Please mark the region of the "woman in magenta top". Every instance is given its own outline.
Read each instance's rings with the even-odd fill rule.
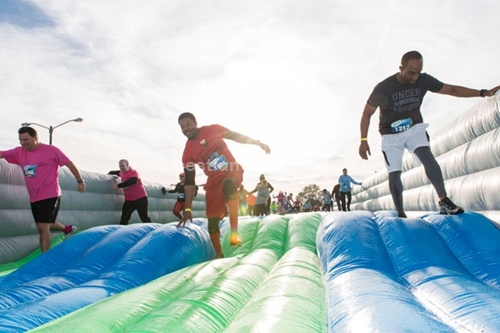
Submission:
[[[142,222],[152,222],[148,215],[148,199],[146,191],[142,183],[139,173],[129,165],[128,161],[122,158],[119,162],[120,170],[112,171],[108,172],[108,174],[119,176],[121,179],[120,183],[113,185],[114,189],[120,188],[124,191],[125,201],[122,208],[122,214],[120,222],[121,225],[127,225],[133,213],[136,209]]]

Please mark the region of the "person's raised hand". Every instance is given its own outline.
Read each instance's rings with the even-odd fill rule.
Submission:
[[[258,146],[266,152],[266,154],[270,154],[271,152],[271,151],[270,147],[266,144],[263,143],[259,141],[258,144]]]
[[[485,96],[485,97],[489,97],[495,95],[496,92],[500,89],[500,85],[498,86],[497,86],[493,88],[486,91]]]

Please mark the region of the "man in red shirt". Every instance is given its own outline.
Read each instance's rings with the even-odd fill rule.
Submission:
[[[184,216],[178,225],[183,227],[188,220],[192,220],[191,208],[196,187],[195,182],[195,165],[199,166],[207,176],[207,180],[204,186],[206,199],[206,213],[208,220],[208,228],[210,236],[217,258],[223,258],[220,240],[219,222],[228,212],[231,229],[230,245],[237,245],[242,244],[238,231],[238,213],[239,207],[237,189],[241,184],[243,179],[243,168],[235,159],[223,139],[227,139],[244,144],[253,144],[259,146],[269,155],[270,151],[269,146],[242,134],[230,130],[220,125],[213,125],[198,127],[194,114],[187,112],[181,114],[178,119],[182,132],[188,138],[183,154],[182,160],[185,172],[185,201]]]

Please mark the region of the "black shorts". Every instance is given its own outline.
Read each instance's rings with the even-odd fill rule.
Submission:
[[[32,212],[35,222],[48,223],[54,223],[57,217],[60,205],[61,197],[55,197],[51,198],[42,200],[31,203],[31,208]]]

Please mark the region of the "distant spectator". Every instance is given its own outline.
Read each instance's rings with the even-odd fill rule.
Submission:
[[[342,210],[341,205],[340,189],[340,185],[338,184],[336,184],[333,189],[332,192],[331,196],[332,196],[334,201],[337,203],[338,211],[340,211]],[[333,206],[332,209],[333,211]]]
[[[293,213],[293,201],[294,203],[293,197],[293,193],[289,193],[288,195],[287,193],[285,204],[287,214],[288,213]]]
[[[252,216],[256,216],[257,215],[255,203],[256,201],[256,196],[248,192],[247,199],[248,211],[248,215]]]
[[[258,216],[264,216],[270,214],[270,191],[268,182],[264,179],[257,184],[256,188],[249,193],[253,194],[253,193],[257,192],[257,196],[255,204]]]
[[[296,200],[293,203],[293,207],[294,211],[298,213],[299,212],[301,211],[302,207],[302,203],[299,198],[299,196],[296,196]]]
[[[338,181],[340,185],[340,194],[342,205],[342,210],[345,211],[350,211],[350,207],[352,195],[351,194],[352,189],[351,184],[352,183],[356,185],[362,185],[362,183],[360,182],[355,181],[352,177],[347,174],[347,170],[345,167],[343,170],[343,175],[340,176]],[[346,203],[346,199],[347,197],[347,201]]]
[[[277,196],[273,196],[273,198],[276,198],[277,212],[281,215],[285,213],[286,208],[285,203],[286,199],[286,195],[281,191],[280,190]]]
[[[272,193],[274,191],[274,187],[267,181],[264,174],[261,174],[259,178],[260,182],[261,182],[265,181],[267,184],[267,188],[268,188],[270,193]],[[270,213],[271,197],[270,195],[265,206],[266,212],[265,216],[266,215],[269,215]]]
[[[325,189],[324,188],[322,192],[323,198],[323,210],[328,212],[332,210],[333,210],[332,202],[332,198],[329,192]]]
[[[245,189],[243,184],[239,187],[238,191],[239,203],[240,215],[244,216],[245,215],[249,214],[248,212],[248,208],[247,197],[249,192]]]
[[[172,193],[177,193],[177,200],[173,208],[173,214],[181,220],[182,220],[183,216],[184,215],[180,212],[184,213],[185,198],[184,185],[185,177],[185,173],[180,173],[179,176],[180,182],[178,182],[172,190],[168,190],[164,187],[162,188],[162,192],[163,194]],[[198,190],[198,186],[195,187],[195,192],[194,197],[198,196],[197,195]]]
[[[271,204],[270,210],[271,212],[271,214],[275,214],[278,213],[278,204],[274,199]]]
[[[312,210],[312,206],[308,198],[304,203],[302,207],[302,210],[305,212],[310,212]]]

